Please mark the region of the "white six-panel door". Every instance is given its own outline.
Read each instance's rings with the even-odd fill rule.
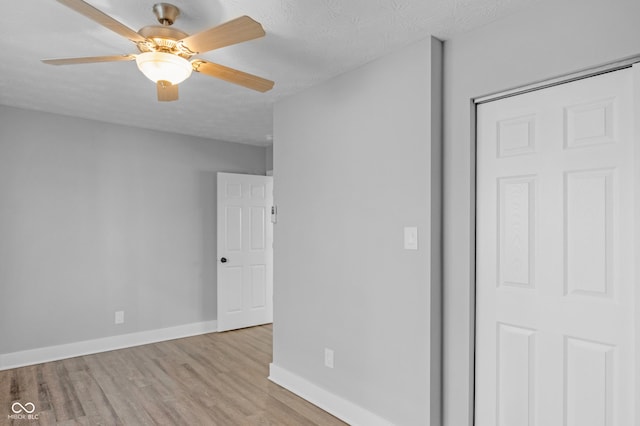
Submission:
[[[636,327],[637,303],[634,248],[635,187],[634,132],[634,74],[637,70],[627,69],[479,105],[477,111],[476,376],[476,426],[636,426],[636,357]]]
[[[273,203],[273,177],[263,176],[223,173],[217,173],[217,231],[218,246],[217,299],[218,331],[224,331],[268,323],[273,321],[273,226],[271,222],[270,210]]]

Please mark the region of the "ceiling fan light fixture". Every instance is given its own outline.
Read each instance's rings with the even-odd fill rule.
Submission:
[[[139,69],[147,78],[156,83],[159,81],[167,81],[174,85],[178,84],[187,79],[191,74],[193,69],[191,63],[184,58],[170,53],[162,52],[147,52],[136,55],[136,62]]]

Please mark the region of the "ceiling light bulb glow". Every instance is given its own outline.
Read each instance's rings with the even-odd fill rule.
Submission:
[[[189,61],[179,56],[173,54],[162,52],[147,52],[136,55],[136,62],[139,69],[145,76],[154,82],[163,81],[168,81],[173,85],[179,84],[190,76],[192,71],[192,66]]]

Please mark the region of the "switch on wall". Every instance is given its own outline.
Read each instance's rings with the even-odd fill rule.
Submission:
[[[409,250],[418,250],[418,227],[404,227],[404,249]]]

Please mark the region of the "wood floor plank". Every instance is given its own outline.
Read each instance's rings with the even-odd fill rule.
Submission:
[[[4,371],[0,371],[0,407],[10,407],[13,402],[34,402],[40,425],[182,425],[186,424],[220,426],[300,426],[309,425],[338,426],[346,424],[267,379],[272,358],[272,325],[267,325],[245,329],[190,337]]]
[[[74,373],[72,380],[78,391],[79,400],[87,416],[93,424],[122,424],[121,420],[102,389],[97,383],[89,371],[79,371]]]

